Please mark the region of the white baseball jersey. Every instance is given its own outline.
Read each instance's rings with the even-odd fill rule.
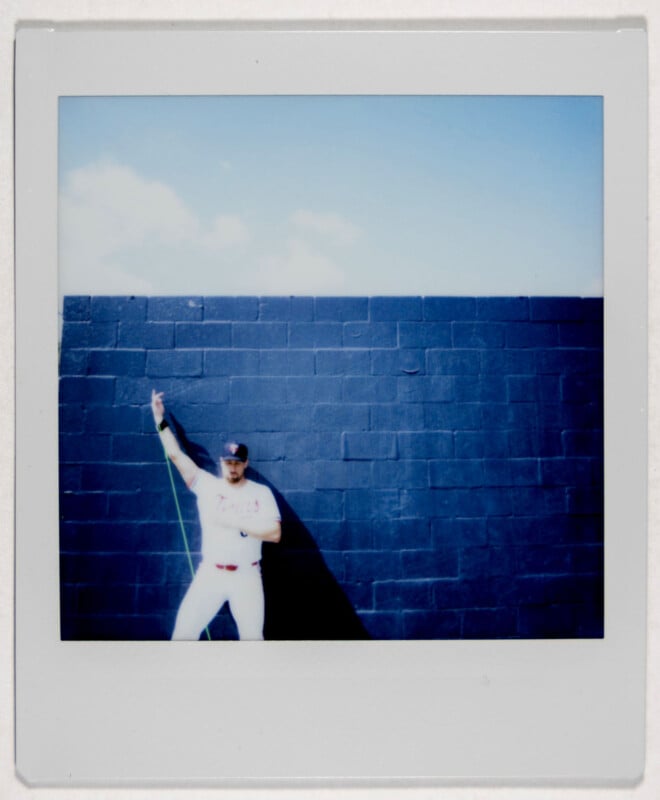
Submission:
[[[196,496],[202,531],[202,555],[204,560],[225,565],[248,566],[260,560],[262,543],[260,539],[242,533],[239,528],[229,528],[222,525],[221,509],[246,518],[246,527],[249,527],[248,519],[270,520],[274,523],[279,522],[281,518],[275,499],[269,487],[247,480],[238,486],[230,484],[223,478],[218,477],[201,469],[190,487]]]

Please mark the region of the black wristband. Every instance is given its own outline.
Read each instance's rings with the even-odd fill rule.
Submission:
[[[156,425],[157,431],[161,433],[164,429],[169,427],[169,425],[166,419],[163,419],[160,423]]]

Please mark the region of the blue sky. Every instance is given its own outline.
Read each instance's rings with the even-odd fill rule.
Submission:
[[[59,258],[61,294],[130,294],[521,295],[602,295],[603,129],[601,97],[451,97],[447,96],[269,97],[72,97],[59,99]]]

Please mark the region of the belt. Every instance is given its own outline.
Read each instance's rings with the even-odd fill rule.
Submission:
[[[220,570],[224,570],[233,572],[239,569],[239,566],[234,564],[215,564],[216,568]],[[256,566],[261,562],[256,561],[251,563],[251,566]]]

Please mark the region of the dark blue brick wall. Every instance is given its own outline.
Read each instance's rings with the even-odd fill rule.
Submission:
[[[151,388],[162,390],[184,446],[200,465],[211,469],[224,439],[229,435],[249,442],[253,477],[271,484],[283,513],[282,543],[263,546],[268,638],[503,638],[598,637],[603,635],[603,300],[574,298],[330,297],[66,297],[60,360],[61,635],[67,639],[167,639],[191,574],[166,466],[149,410]],[[200,536],[194,500],[176,474],[175,483],[194,564],[198,564]],[[226,611],[210,626],[213,638],[236,636]]]

